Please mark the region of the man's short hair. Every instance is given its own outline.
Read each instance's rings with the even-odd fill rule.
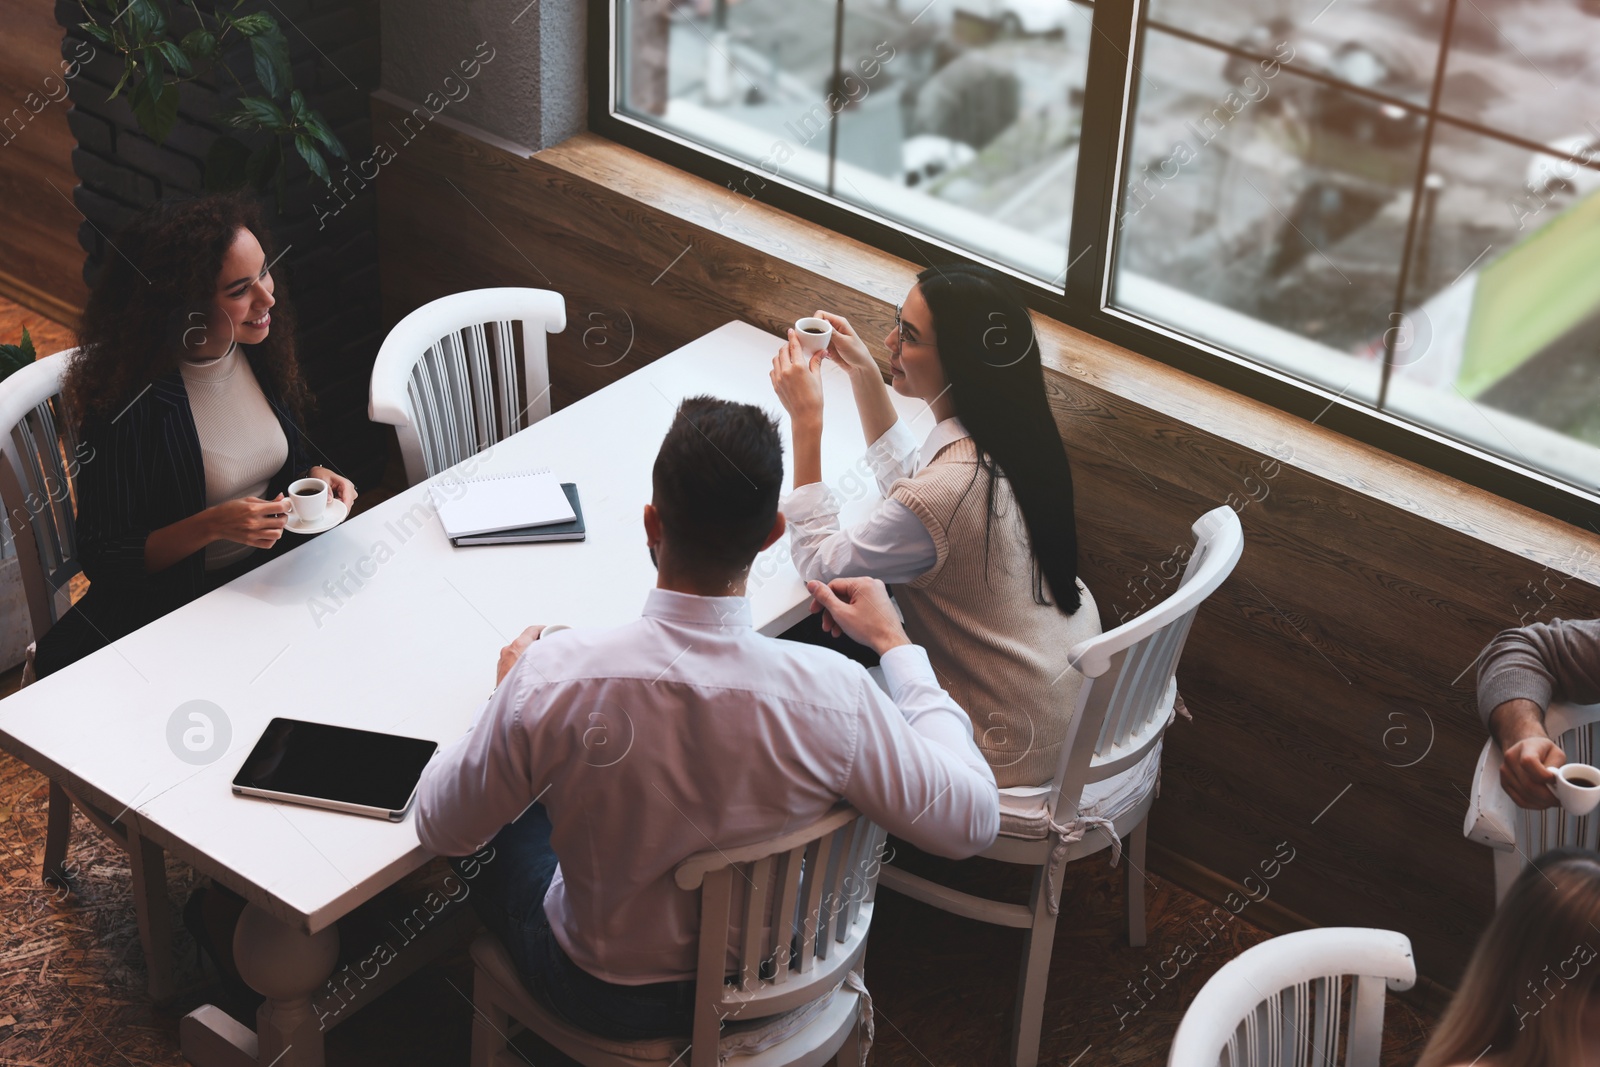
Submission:
[[[654,502],[675,558],[696,571],[731,572],[749,566],[775,522],[783,478],[782,441],[776,421],[759,407],[702,395],[684,399],[660,448],[653,470]]]

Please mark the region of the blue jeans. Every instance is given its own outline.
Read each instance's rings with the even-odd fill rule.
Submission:
[[[605,982],[572,963],[552,933],[543,902],[558,863],[550,842],[551,824],[543,805],[535,804],[500,831],[478,855],[449,861],[471,888],[468,898],[481,920],[503,942],[529,991],[572,1025],[595,1035],[616,1040],[633,1040],[688,1035],[692,1028],[694,981],[681,981],[642,985],[621,985]]]

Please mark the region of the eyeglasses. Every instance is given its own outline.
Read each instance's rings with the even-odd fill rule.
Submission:
[[[915,345],[929,347],[938,347],[932,343],[914,339],[909,339],[905,336],[902,318],[902,306],[895,306],[895,332],[899,338],[902,345]]]

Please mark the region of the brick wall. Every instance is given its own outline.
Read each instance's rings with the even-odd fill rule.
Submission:
[[[327,204],[330,194],[319,182],[309,183],[307,167],[291,149],[283,210],[266,200],[280,252],[289,249],[273,271],[290,296],[299,318],[299,351],[304,372],[318,403],[306,431],[329,462],[363,487],[376,486],[382,475],[386,453],[385,436],[366,417],[368,381],[382,332],[374,225],[375,201],[370,186],[341,210],[319,219],[316,204]],[[218,70],[216,81],[183,84],[178,123],[160,146],[141,133],[125,99],[106,100],[121,71],[120,58],[100,44],[97,57],[69,84],[72,106],[67,122],[78,144],[71,158],[80,183],[71,195],[85,217],[77,237],[86,254],[83,279],[92,286],[108,249],[105,242],[142,207],[158,199],[200,193],[205,155],[222,128],[215,120],[236,94],[233,81]],[[378,0],[274,0],[244,7],[273,15],[289,42],[296,84],[340,137],[353,160],[365,159],[373,151],[368,96],[379,84],[380,69]],[[62,55],[75,54],[84,16],[75,0],[56,0],[56,18],[67,30]],[[232,67],[253,87],[247,50],[241,50]],[[336,181],[343,173],[342,164],[334,164]]]

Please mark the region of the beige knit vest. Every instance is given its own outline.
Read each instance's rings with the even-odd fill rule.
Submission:
[[[969,437],[946,445],[916,476],[896,482],[890,494],[922,520],[937,547],[937,561],[927,573],[894,589],[910,638],[925,648],[940,682],[972,719],[976,741],[1002,787],[1045,784],[1055,772],[1083,679],[1067,662],[1072,645],[1102,632],[1097,607],[1084,584],[1077,582],[1082,604],[1071,617],[1034,600],[1034,563],[1023,521],[1008,481],[1001,477],[996,484],[996,514],[986,542],[988,475],[977,465],[975,445]]]

